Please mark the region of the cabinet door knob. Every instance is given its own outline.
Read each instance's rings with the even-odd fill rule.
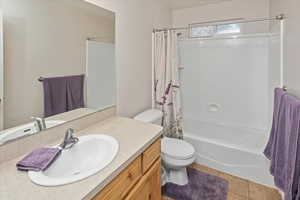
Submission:
[[[131,174],[129,171],[128,176],[128,178],[131,179],[133,178],[132,172]]]

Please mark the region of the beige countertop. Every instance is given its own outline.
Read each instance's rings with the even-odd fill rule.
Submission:
[[[101,190],[139,155],[152,143],[161,135],[162,128],[158,126],[144,123],[130,119],[118,117],[112,117],[87,128],[76,133],[77,136],[95,134],[106,134],[114,137],[119,141],[120,147],[119,151],[114,161],[105,168],[96,174],[78,182],[62,186],[52,187],[45,187],[36,185],[31,182],[26,172],[18,171],[15,166],[16,162],[22,158],[17,158],[1,164],[0,167],[0,199],[3,200],[73,200],[90,199]],[[57,141],[59,144],[61,141]]]
[[[79,108],[71,111],[70,111],[59,114],[46,118],[46,120],[57,120],[70,121],[84,116],[93,113],[97,111],[89,108]]]

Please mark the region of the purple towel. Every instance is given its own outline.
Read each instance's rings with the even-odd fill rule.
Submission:
[[[61,149],[57,148],[40,148],[33,151],[27,155],[20,161],[16,164],[16,165],[19,170],[26,171],[43,171],[47,169],[55,160],[60,154],[61,153]]]
[[[286,93],[283,89],[279,88],[276,88],[275,90],[274,97],[274,101],[273,116],[273,120],[271,132],[269,140],[264,152],[265,156],[270,159],[272,157],[272,153],[274,153],[275,141],[277,134],[276,136],[277,127],[279,123],[279,109],[281,108],[282,98]]]
[[[274,176],[275,185],[281,189],[285,194],[285,200],[299,200],[300,198],[300,137],[300,100],[299,100],[283,91],[284,90],[276,88],[275,91],[274,112],[273,119],[273,123],[270,138],[268,143],[264,152],[265,156],[271,161],[270,173]]]
[[[75,76],[66,76],[62,77],[44,78],[43,82],[44,94],[44,116],[47,117],[62,113],[76,109],[84,107],[84,75],[79,75]]]

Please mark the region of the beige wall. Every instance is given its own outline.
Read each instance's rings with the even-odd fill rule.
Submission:
[[[270,0],[270,13],[272,16],[277,15],[282,13],[286,15],[287,19],[285,21],[285,32],[284,55],[284,74],[285,84],[290,92],[300,97],[300,60],[299,56],[300,48],[300,10],[299,12],[300,4],[300,0]]]
[[[115,11],[116,11],[116,53],[117,75],[117,88],[118,114],[131,117],[147,108],[151,107],[151,73],[152,41],[151,36],[153,28],[162,27],[169,27],[171,24],[171,10],[165,5],[164,5],[162,0],[87,0],[103,7]]]
[[[49,77],[54,76],[83,74],[85,71],[86,37],[103,37],[110,41],[114,39],[114,16],[101,9],[90,4],[75,0],[70,5],[70,1],[66,0],[2,0],[2,4],[4,12],[5,61],[5,103],[4,118],[5,128],[11,127],[26,122],[30,120],[30,116],[42,116],[43,110],[43,93],[42,84],[36,80],[41,76]]]
[[[214,3],[196,7],[183,9],[173,10],[172,15],[173,27],[185,27],[192,23],[195,23],[207,21],[220,20],[238,18],[246,18],[244,19],[253,18],[269,17],[269,0],[232,0],[230,1],[226,1],[219,3]]]

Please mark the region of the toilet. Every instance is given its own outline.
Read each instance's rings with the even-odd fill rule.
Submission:
[[[162,178],[164,183],[168,182],[173,183],[179,185],[184,185],[188,184],[188,178],[187,174],[186,167],[191,164],[195,161],[195,150],[193,146],[187,142],[183,140],[173,138],[163,137],[161,144],[161,156],[163,165],[165,169]],[[163,114],[160,110],[151,109],[137,115],[134,119],[140,121],[161,125]]]

